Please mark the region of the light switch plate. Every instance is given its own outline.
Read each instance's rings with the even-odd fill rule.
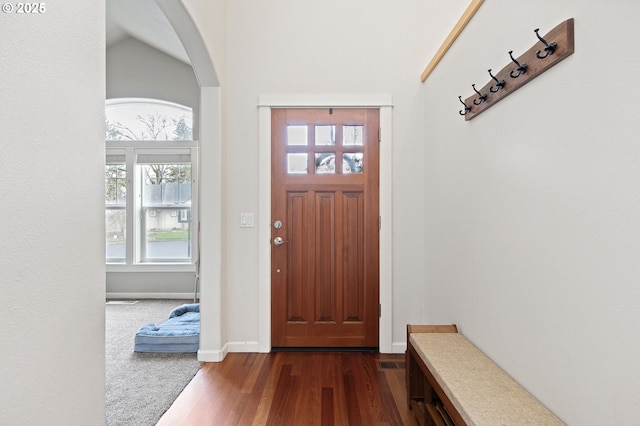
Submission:
[[[241,213],[240,216],[240,226],[241,228],[245,228],[254,227],[254,217],[253,213]]]

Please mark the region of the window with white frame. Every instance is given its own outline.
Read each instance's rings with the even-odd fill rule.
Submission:
[[[107,124],[105,178],[105,204],[106,262],[112,264],[191,263],[197,246],[197,194],[197,142],[192,140],[192,109],[180,105],[161,101],[144,99],[118,99],[107,101],[106,108]]]

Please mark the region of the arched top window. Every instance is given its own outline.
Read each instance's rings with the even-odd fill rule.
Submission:
[[[193,113],[191,108],[179,104],[161,100],[140,98],[119,98],[107,100],[105,105],[106,121],[106,141],[122,140],[137,141],[178,141],[193,140]]]
[[[192,264],[197,248],[197,232],[193,232],[193,225],[198,223],[197,178],[197,144],[192,135],[193,112],[190,107],[155,99],[122,98],[106,100],[105,109],[106,120],[105,203],[105,218],[106,262],[114,268],[135,268],[140,264]]]

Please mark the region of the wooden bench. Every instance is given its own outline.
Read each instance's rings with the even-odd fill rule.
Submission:
[[[456,325],[407,325],[406,377],[408,404],[421,426],[474,425],[496,426],[501,425],[533,425],[537,426],[560,425],[565,424],[559,419],[462,335],[458,333]]]

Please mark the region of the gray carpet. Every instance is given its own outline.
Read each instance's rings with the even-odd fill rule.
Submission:
[[[142,300],[134,304],[106,304],[106,413],[109,426],[154,426],[201,367],[195,353],[182,354],[140,353],[133,352],[135,332],[141,327],[149,323],[159,324],[165,321],[173,308],[193,301],[185,300]]]

